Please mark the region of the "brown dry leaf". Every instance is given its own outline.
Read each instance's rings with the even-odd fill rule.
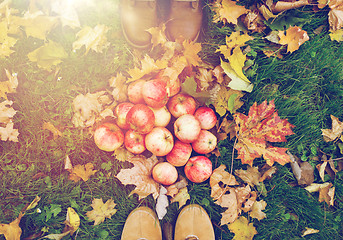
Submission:
[[[334,199],[335,187],[332,187],[332,183],[326,182],[322,184],[314,183],[304,188],[306,190],[311,193],[315,192],[319,192],[319,201],[322,202],[324,201],[329,205],[333,206],[334,204]]]
[[[331,196],[329,194],[329,190],[332,186],[332,183],[331,183],[324,187],[321,187],[319,190],[319,199],[318,197],[319,202],[323,202],[324,200],[329,206],[331,201]]]
[[[309,37],[306,31],[302,30],[300,27],[296,26],[291,26],[286,30],[286,34],[285,36],[284,31],[279,31],[278,37],[279,35],[280,39],[279,43],[283,45],[288,45],[287,48],[287,52],[291,52],[291,53],[299,49],[300,45],[309,40]]]
[[[22,217],[24,214],[21,213],[15,220],[8,224],[0,224],[0,234],[4,234],[6,240],[19,240],[22,232],[21,228],[19,227],[20,221]]]
[[[235,234],[233,240],[252,240],[255,234],[256,235],[258,233],[253,225],[253,223],[249,223],[249,221],[244,216],[240,216],[240,217],[233,222],[234,223],[228,224],[228,226],[229,230]]]
[[[225,23],[230,23],[237,24],[237,19],[242,15],[248,12],[248,8],[247,10],[244,6],[242,6],[235,4],[237,3],[236,1],[226,0],[222,0],[221,3],[215,2],[212,6],[212,10],[217,14],[214,18],[213,22],[217,22],[221,21]]]
[[[211,197],[215,200],[216,200],[221,196],[222,196],[225,190],[225,188],[223,188],[218,184],[221,183],[222,183],[229,186],[238,185],[238,183],[233,175],[226,171],[225,172],[226,166],[222,164],[218,167],[219,168],[214,169],[212,174],[210,178],[211,193]]]
[[[340,122],[338,118],[332,115],[331,114],[332,124],[332,128],[330,129],[321,129],[324,140],[324,141],[328,142],[330,141],[334,141],[339,138],[343,141],[343,122]]]
[[[179,209],[184,205],[185,205],[188,199],[190,199],[190,194],[189,196],[187,187],[185,187],[180,189],[176,196],[175,196],[171,199],[171,203],[176,202],[180,203],[179,204]]]
[[[253,31],[251,32],[256,32],[261,33],[266,27],[263,21],[264,21],[263,15],[262,17],[260,13],[257,9],[254,10],[249,10],[247,14],[245,16],[243,20],[243,22],[247,29]]]
[[[238,207],[239,208],[241,209],[242,208],[242,204],[245,203],[251,194],[251,189],[249,185],[244,186],[246,187],[236,187],[235,189],[237,201]],[[255,198],[256,200],[256,197]]]
[[[277,171],[277,168],[274,166],[265,165],[267,169],[268,170],[266,170],[262,168],[262,170],[265,170],[262,175],[259,179],[259,182],[262,182],[267,179],[271,178],[273,174]]]
[[[139,197],[139,200],[148,196],[152,194],[155,200],[159,194],[160,184],[154,181],[151,175],[151,172],[154,166],[158,163],[158,159],[154,155],[148,159],[143,156],[139,155],[132,158],[130,162],[133,163],[134,167],[129,169],[123,169],[118,173],[117,177],[123,185],[132,184],[137,187],[129,194],[131,195],[137,193]]]
[[[343,1],[341,0],[330,0],[328,3],[330,10],[328,16],[328,18],[331,30],[335,31],[341,29],[343,26]]]
[[[323,163],[317,165],[316,168],[318,169],[320,177],[321,178],[323,182],[325,182],[324,178],[325,174],[325,169],[328,163],[328,161],[324,161]]]
[[[121,73],[118,73],[117,75],[109,79],[109,86],[113,88],[112,93],[112,95],[115,101],[122,102],[127,101],[128,98],[127,93],[127,85],[125,84],[127,80]]]
[[[225,139],[229,136],[230,141],[232,138],[236,136],[235,126],[235,122],[232,120],[228,120],[227,118],[223,118],[222,122],[221,122],[219,126],[219,121],[217,123],[218,127],[217,125],[217,137],[218,141],[220,141]]]
[[[61,132],[50,122],[44,122],[42,126],[43,131],[44,130],[47,130],[51,132],[53,134],[53,138],[55,139],[61,136],[62,136],[62,132]]]
[[[259,200],[261,201],[255,201],[253,205],[252,206],[251,211],[249,213],[250,217],[255,218],[259,220],[265,219],[266,215],[262,210],[264,210],[267,205],[267,203],[263,200]]]
[[[6,124],[12,121],[13,116],[15,115],[17,111],[12,108],[13,101],[6,100],[0,103],[0,123]]]
[[[221,221],[221,225],[234,222],[238,217],[239,213],[240,213],[238,207],[236,194],[234,188],[229,188],[230,193],[222,195],[215,203],[219,205],[224,208],[228,208],[222,213],[221,214],[222,216]]]
[[[144,75],[149,74],[156,71],[164,69],[168,66],[168,62],[167,61],[157,60],[155,61],[154,59],[147,55],[145,55],[144,59],[143,59],[140,61],[141,65],[140,67],[136,67],[128,70],[128,74],[131,76],[127,81],[127,83],[129,83],[137,80],[142,78]]]
[[[93,210],[87,212],[86,214],[89,219],[93,221],[94,221],[94,226],[104,222],[105,218],[107,218],[111,219],[111,216],[117,212],[117,209],[113,209],[116,205],[113,200],[112,198],[107,200],[104,204],[102,198],[99,199],[93,199],[91,206],[92,206]]]
[[[198,72],[197,73],[196,78],[198,81],[199,82],[198,87],[199,87],[201,91],[205,91],[210,87],[210,83],[212,83],[215,79],[213,78],[213,74],[212,70],[211,70],[204,68],[198,68]]]
[[[311,228],[305,227],[305,232],[304,230],[301,236],[302,237],[303,237],[310,234],[318,233],[319,231],[319,230]]]
[[[0,98],[8,99],[7,98],[7,94],[10,93],[15,93],[18,85],[17,73],[11,73],[6,69],[5,68],[6,75],[8,79],[7,81],[0,81]]]
[[[84,165],[77,165],[70,170],[70,172],[69,179],[75,181],[73,182],[77,182],[82,179],[82,180],[86,182],[89,178],[89,177],[93,175],[98,171],[96,170],[92,170],[94,169],[94,165],[92,163],[88,163]]]
[[[254,191],[252,191],[244,203],[243,208],[242,206],[242,210],[245,212],[247,212],[251,211],[253,205],[256,201],[257,197],[257,193]]]
[[[177,182],[167,187],[167,195],[171,196],[173,198],[179,193],[180,189],[181,189],[185,188],[188,184],[188,182],[186,178],[182,176],[179,176],[179,178]]]
[[[239,169],[235,170],[235,175],[242,179],[243,181],[247,183],[252,187],[256,186],[254,185],[259,185],[260,183],[259,178],[260,180],[260,173],[258,169],[258,167],[253,167],[249,166],[248,165],[247,170]]]

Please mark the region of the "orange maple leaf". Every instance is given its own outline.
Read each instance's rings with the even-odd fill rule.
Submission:
[[[287,48],[287,52],[291,52],[291,53],[299,49],[300,45],[302,45],[304,42],[309,40],[309,37],[306,31],[303,30],[299,27],[295,26],[291,26],[286,30],[286,34],[285,36],[284,31],[279,31],[278,37],[279,36],[280,38],[279,43],[283,45],[288,45]]]
[[[69,179],[74,181],[77,182],[82,179],[83,181],[87,181],[88,180],[90,176],[94,175],[97,171],[98,170],[94,170],[93,171],[94,167],[92,163],[88,163],[84,165],[77,165],[70,170],[69,170],[71,173],[69,177]]]
[[[274,147],[269,143],[278,142],[286,142],[286,136],[294,134],[291,128],[296,127],[289,123],[287,119],[281,119],[275,109],[274,99],[268,105],[266,100],[258,106],[256,102],[250,108],[248,116],[241,113],[234,114],[234,119],[236,123],[237,143],[235,144],[235,148],[238,152],[238,159],[241,159],[242,163],[252,165],[254,159],[263,156],[266,160],[268,165],[272,166],[275,161],[283,165],[291,161],[290,158],[286,152],[287,148]]]

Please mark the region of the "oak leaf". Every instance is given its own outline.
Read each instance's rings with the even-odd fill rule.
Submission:
[[[221,0],[221,4],[217,2],[216,1],[212,8],[216,14],[213,21],[217,22],[221,21],[225,23],[230,23],[237,24],[237,19],[242,15],[248,12],[248,8],[247,10],[244,6],[242,6],[235,4],[237,3],[236,1],[226,0]]]
[[[109,29],[106,25],[99,24],[92,28],[88,26],[85,26],[76,34],[77,40],[73,42],[73,50],[75,50],[79,49],[83,46],[85,46],[86,50],[85,54],[87,54],[91,49],[95,51],[95,52],[99,52],[102,53],[102,51],[108,47],[110,43],[107,40],[106,33],[107,33]]]
[[[332,115],[331,116],[332,124],[332,128],[330,129],[321,129],[324,140],[324,141],[328,142],[330,141],[334,141],[338,139],[342,139],[340,140],[343,141],[343,122],[339,121],[340,120],[336,117]]]
[[[93,221],[94,221],[94,226],[99,224],[105,221],[105,218],[107,218],[111,219],[111,216],[117,212],[117,209],[115,209],[116,204],[114,203],[113,199],[108,199],[105,204],[102,199],[102,198],[98,199],[93,199],[91,206],[92,206],[93,210],[87,212],[86,214],[89,219]]]
[[[280,39],[279,43],[283,45],[287,45],[287,52],[291,52],[291,53],[299,49],[300,45],[309,40],[309,37],[306,31],[302,30],[300,27],[296,26],[291,26],[286,30],[286,34],[284,34],[284,31],[279,31],[278,37],[279,35]]]
[[[258,233],[253,225],[253,223],[249,223],[248,219],[243,216],[241,216],[232,223],[228,224],[228,226],[229,230],[235,234],[233,240],[252,240],[255,234],[256,235]]]
[[[238,152],[238,159],[241,159],[242,163],[252,165],[254,159],[263,156],[268,165],[272,166],[275,161],[283,165],[291,161],[290,157],[286,152],[286,148],[275,147],[270,144],[274,142],[286,142],[286,136],[294,134],[292,130],[294,126],[289,123],[287,119],[281,119],[275,109],[274,99],[268,103],[265,101],[258,106],[256,102],[250,107],[248,116],[241,113],[234,114],[234,119],[236,123],[237,141],[235,148]]]
[[[69,179],[75,181],[73,182],[77,182],[82,179],[84,181],[88,181],[89,177],[93,175],[97,172],[97,170],[93,170],[94,168],[93,164],[92,163],[88,163],[84,165],[77,165],[70,170],[70,172]]]
[[[120,180],[122,184],[126,185],[131,184],[135,185],[137,187],[129,194],[131,195],[137,193],[140,199],[144,198],[151,194],[152,194],[155,200],[159,194],[160,184],[154,181],[152,177],[151,172],[154,166],[158,163],[158,159],[153,155],[150,159],[140,155],[136,155],[138,156],[133,157],[130,162],[134,164],[133,168],[127,169],[123,169],[118,173],[116,177]]]

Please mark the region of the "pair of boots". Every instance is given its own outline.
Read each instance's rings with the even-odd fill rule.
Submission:
[[[151,34],[145,30],[150,28],[159,26],[160,22],[165,22],[166,26],[166,30],[165,32],[168,40],[173,41],[180,37],[193,41],[196,41],[199,35],[202,23],[202,8],[199,0],[121,0],[121,20],[124,37],[131,46],[141,49],[148,48],[151,43]]]
[[[200,205],[194,204],[190,204],[183,208],[178,217],[175,225],[174,240],[215,240],[214,230],[210,219],[205,210]],[[159,221],[154,211],[147,207],[139,207],[130,213],[125,223],[121,238],[121,240],[162,240],[162,233]]]

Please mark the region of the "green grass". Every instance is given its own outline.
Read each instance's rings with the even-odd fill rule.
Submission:
[[[137,195],[127,197],[134,186],[124,187],[114,176],[123,168],[129,168],[129,164],[115,161],[111,154],[98,150],[87,131],[73,127],[71,120],[73,115],[72,102],[76,95],[106,89],[108,85],[107,81],[110,77],[132,65],[132,51],[121,37],[117,1],[100,0],[97,8],[82,6],[79,10],[81,23],[92,26],[101,23],[111,27],[108,38],[112,45],[102,54],[90,51],[86,56],[81,51],[72,54],[60,64],[60,70],[57,75],[40,69],[25,56],[43,42],[30,38],[22,38],[15,46],[16,51],[10,58],[0,59],[0,79],[6,79],[4,68],[18,73],[19,85],[16,94],[11,94],[9,98],[14,101],[14,108],[18,111],[14,118],[15,126],[20,132],[19,143],[0,141],[0,223],[9,223],[15,219],[24,205],[31,202],[37,194],[42,198],[37,207],[43,212],[31,211],[23,217],[20,225],[23,231],[23,238],[39,232],[45,227],[49,229],[49,233],[60,233],[63,229],[67,207],[72,206],[81,217],[81,225],[76,239],[119,239],[126,218],[131,211],[141,204],[154,208],[154,201],[151,196],[138,202]],[[323,142],[320,129],[331,128],[330,114],[343,120],[343,45],[329,40],[327,29],[327,10],[316,13],[303,10],[292,11],[290,15],[303,17],[296,20],[310,34],[310,40],[301,46],[299,50],[291,54],[286,54],[283,59],[268,58],[259,50],[268,44],[257,34],[249,44],[256,52],[255,62],[256,74],[249,77],[255,86],[253,92],[245,95],[243,107],[238,111],[246,113],[253,103],[274,99],[280,116],[296,126],[294,130],[295,134],[289,137],[287,142],[282,144],[304,160],[312,161],[315,151],[322,151],[334,158],[343,157],[334,143]],[[293,185],[295,179],[288,164],[284,166],[277,165],[278,171],[274,177],[265,183],[267,195],[260,197],[267,202],[266,210],[267,218],[260,221],[251,219],[258,232],[254,239],[301,239],[301,233],[306,227],[320,229],[319,233],[304,237],[304,239],[343,239],[343,173],[339,172],[332,181],[336,189],[336,206],[330,207],[325,203],[318,203],[318,194],[309,194],[301,187]],[[210,198],[210,185],[206,182],[202,184],[189,184],[188,188],[191,198],[189,202],[201,204],[208,212],[213,222],[217,239],[232,239],[233,235],[226,226],[220,226],[222,208]],[[203,50],[200,57],[213,64],[219,64],[219,55],[214,52],[218,46],[225,43],[225,36],[234,30],[234,28],[210,23],[210,11],[206,8],[208,18],[204,19]],[[116,204],[117,213],[98,226],[94,226],[86,217],[86,212],[92,209],[90,205],[93,198],[101,198],[105,201],[112,198]],[[75,182],[68,180],[68,172],[64,170],[64,160],[67,153],[74,165],[92,162],[98,172],[86,182]],[[221,157],[211,156],[215,168],[224,163],[230,169],[234,141],[225,140],[219,144]],[[50,39],[59,42],[70,51],[76,30],[59,28],[49,34]],[[48,131],[41,128],[44,121],[49,121],[64,133],[61,137],[54,139]],[[161,223],[175,222],[179,211],[177,203],[172,203],[168,209],[168,213]],[[326,27],[318,36],[312,32],[323,23]],[[27,5],[20,1],[14,1],[14,5],[20,9],[26,9]],[[233,169],[245,167],[238,161],[234,161]],[[257,159],[255,165],[261,165],[265,162],[261,159]],[[316,172],[315,180],[320,183],[320,178]],[[37,178],[38,173],[43,174]]]

